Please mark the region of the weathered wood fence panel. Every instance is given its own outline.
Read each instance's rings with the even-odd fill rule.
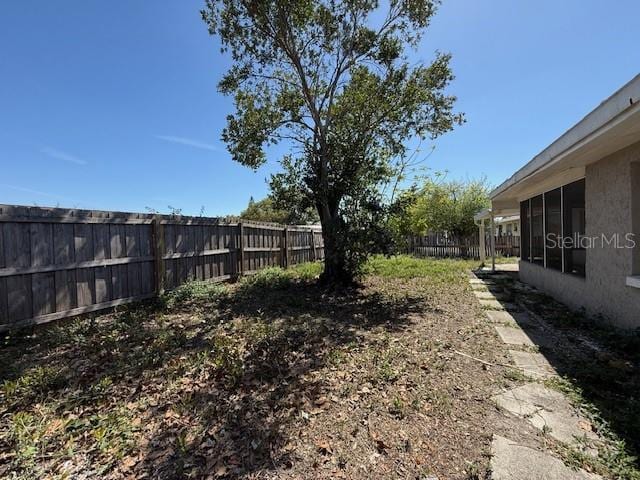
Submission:
[[[149,298],[191,280],[228,280],[272,266],[285,266],[323,258],[322,233],[317,229],[251,222],[234,223],[215,218],[177,216],[0,205],[0,331],[10,328],[46,322]]]
[[[513,256],[520,257],[520,236],[508,235],[495,236],[495,243],[496,253],[503,256]]]
[[[423,236],[415,236],[409,237],[407,244],[407,253],[417,256],[424,257],[449,258],[461,258],[480,259],[479,233],[465,237],[454,237],[439,233],[435,233]],[[495,237],[496,254],[504,256],[519,256],[520,252],[520,236],[504,235]],[[485,240],[485,257],[491,257],[491,246],[490,237]]]

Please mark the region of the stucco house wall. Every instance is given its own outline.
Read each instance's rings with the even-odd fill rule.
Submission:
[[[640,217],[637,206],[640,202],[640,181],[638,177],[640,157],[640,141],[586,167],[585,175],[585,199],[586,237],[600,239],[602,234],[608,238],[617,233],[622,244],[626,242],[625,233],[635,233],[637,246],[633,248],[616,248],[612,245],[598,244],[586,251],[586,278],[566,274],[524,261],[520,261],[520,278],[574,308],[585,308],[588,314],[602,317],[604,321],[623,328],[640,328],[640,289],[626,285],[627,276],[640,274]]]
[[[640,161],[631,162],[631,172],[632,214],[632,224],[633,232],[638,243],[638,247],[632,252],[633,260],[633,275],[640,275]]]

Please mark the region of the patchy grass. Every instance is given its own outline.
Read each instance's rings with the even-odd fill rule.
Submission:
[[[484,433],[488,422],[499,421],[489,400],[493,382],[490,372],[452,353],[455,348],[486,355],[495,339],[487,325],[476,322],[480,311],[464,280],[470,262],[396,259],[373,258],[361,287],[339,292],[323,290],[312,281],[321,273],[321,263],[301,265],[289,270],[268,269],[234,284],[190,283],[166,294],[161,301],[127,307],[93,321],[74,319],[5,338],[0,354],[0,476],[18,479],[96,477],[116,479],[145,476],[149,478],[280,478],[303,477],[323,478],[420,477],[433,473],[443,478],[472,478],[487,471],[490,438]]]
[[[171,309],[178,307],[176,306],[186,307],[193,305],[197,306],[198,304],[215,302],[222,299],[227,295],[229,290],[227,284],[202,281],[193,281],[182,285],[162,296],[160,300],[164,307]]]
[[[510,388],[526,380],[507,367],[506,350],[487,322],[465,278],[478,262],[401,257],[373,257],[360,287],[339,291],[322,289],[313,280],[321,273],[321,263],[302,265],[288,270],[268,269],[234,284],[192,283],[166,294],[161,301],[126,307],[94,320],[74,319],[4,337],[0,353],[0,478],[217,478],[424,478],[430,475],[454,479],[487,478],[491,433],[507,435],[517,441],[542,442],[538,432],[499,412],[489,398],[500,388]],[[609,478],[633,478],[633,459],[619,455],[632,447],[634,402],[619,398],[624,409],[615,420],[584,388],[572,401],[596,404],[605,423],[593,423],[603,432],[606,423],[626,446],[604,452],[607,464],[589,464],[575,452],[560,452],[566,460],[604,473]],[[613,390],[613,380],[604,381],[612,402],[621,391],[633,399],[633,380],[615,377],[626,386]],[[616,355],[601,362],[621,366]],[[587,368],[592,360],[576,357]],[[458,354],[464,351],[485,364]],[[626,416],[626,435],[620,432]]]
[[[441,283],[460,282],[468,277],[468,271],[479,266],[479,262],[471,260],[445,259],[421,258],[417,258],[405,255],[388,257],[378,256],[374,256],[366,265],[365,272],[370,275],[403,279],[416,278],[428,278],[433,282]]]

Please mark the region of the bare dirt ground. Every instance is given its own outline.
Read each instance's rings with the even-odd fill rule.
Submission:
[[[309,280],[318,269],[308,266],[293,272],[268,271],[234,285],[189,285],[166,297],[164,303],[134,307],[90,321],[82,318],[6,339],[0,353],[0,478],[343,478],[472,479],[487,478],[492,433],[516,431],[522,437],[539,435],[502,415],[490,399],[497,389],[518,385],[521,379],[509,368],[505,350],[466,282],[471,262],[399,259],[373,261],[360,289],[338,292],[322,290]]]

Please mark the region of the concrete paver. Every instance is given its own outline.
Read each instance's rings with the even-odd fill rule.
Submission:
[[[516,306],[510,303],[503,302],[493,299],[479,299],[479,303],[484,307],[488,309],[499,310],[517,310]]]
[[[598,439],[597,435],[592,431],[590,422],[578,415],[562,393],[548,388],[537,383],[530,383],[492,397],[498,406],[521,418],[525,418],[535,427],[545,432],[557,440],[575,446],[582,446],[584,442],[575,440],[577,438],[593,441]]]
[[[527,334],[520,328],[516,327],[512,327],[500,325],[494,325],[494,327],[500,337],[504,343],[511,345],[517,345],[534,346],[535,344]]]
[[[477,299],[491,299],[496,300],[497,296],[493,294],[494,293],[487,291],[477,290],[473,292]]]
[[[514,350],[509,350],[509,353],[513,360],[516,366],[526,374],[537,379],[544,379],[556,375],[556,373],[552,366],[542,354],[538,353],[527,352]]]
[[[581,470],[573,470],[564,465],[562,461],[547,453],[522,446],[506,438],[494,434],[492,444],[492,456],[491,460],[492,480],[601,480],[601,476]]]
[[[496,310],[487,310],[486,315],[491,323],[504,324],[508,324],[512,326],[519,326],[523,327],[534,326],[538,323],[525,312],[511,312]]]

